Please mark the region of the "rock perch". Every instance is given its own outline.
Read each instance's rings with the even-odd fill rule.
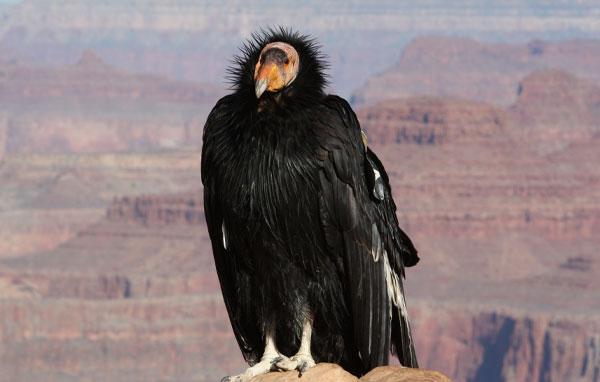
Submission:
[[[359,379],[341,368],[339,365],[327,363],[321,363],[310,369],[300,377],[298,371],[278,372],[272,372],[258,376],[252,379],[251,382],[356,382],[360,381],[365,382],[452,382],[449,378],[438,372],[429,370],[421,369],[406,368],[398,366],[386,366],[378,367]]]

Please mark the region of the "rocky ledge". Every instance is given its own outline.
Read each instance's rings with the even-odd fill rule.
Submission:
[[[300,377],[296,371],[282,372],[273,372],[256,377],[250,382],[294,382],[298,381],[305,382],[354,382],[358,381],[369,382],[452,382],[449,378],[438,372],[429,370],[406,368],[398,366],[386,366],[378,367],[359,379],[335,364],[322,363],[310,369]]]

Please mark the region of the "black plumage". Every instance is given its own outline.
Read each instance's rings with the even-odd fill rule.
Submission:
[[[270,30],[253,37],[244,47],[231,72],[234,92],[220,99],[208,117],[204,130],[202,160],[205,212],[217,270],[226,306],[236,338],[245,359],[251,364],[259,362],[265,346],[265,330],[271,322],[276,328],[276,343],[281,353],[289,356],[295,353],[300,343],[303,320],[310,316],[313,326],[311,349],[316,362],[336,362],[358,376],[377,366],[387,364],[390,350],[396,353],[404,366],[418,367],[404,302],[402,281],[405,267],[418,263],[417,252],[407,235],[399,227],[387,175],[380,161],[363,141],[359,123],[349,104],[340,97],[325,94],[325,64],[313,39],[285,30]],[[281,91],[264,93],[258,100],[255,93],[254,70],[262,48],[271,42],[284,42],[294,47],[300,59],[297,77]]]

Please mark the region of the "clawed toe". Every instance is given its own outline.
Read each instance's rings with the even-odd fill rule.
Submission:
[[[242,382],[242,378],[241,375],[236,375],[238,376],[227,376],[223,378],[222,378],[220,382]]]
[[[290,360],[288,357],[281,355],[273,359],[271,366],[271,371],[279,371],[280,369],[279,364],[282,363],[288,362]]]
[[[243,373],[239,375],[233,376],[228,376],[221,379],[221,382],[246,382],[250,381],[253,377],[273,371],[280,370],[276,365],[279,363],[289,361],[289,358],[281,355],[269,355],[265,357],[258,363],[249,368]]]
[[[309,362],[303,361],[299,363],[297,369],[299,372],[299,376],[302,376],[303,373],[310,368],[310,367],[308,363]]]
[[[297,370],[300,376],[310,368],[315,366],[315,362],[310,355],[299,354],[292,357],[276,363],[276,369],[283,371],[290,371]]]
[[[285,357],[284,359],[282,356],[282,359],[275,363],[274,366],[275,369],[281,371],[288,371],[295,370],[297,366],[297,361],[294,360],[290,358]]]
[[[315,361],[311,358],[313,357],[307,356],[309,357],[302,357],[298,364],[297,370],[299,371],[299,376],[301,376],[309,369],[315,366]]]

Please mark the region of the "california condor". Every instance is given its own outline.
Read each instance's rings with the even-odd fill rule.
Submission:
[[[325,64],[314,39],[280,28],[257,34],[244,46],[232,69],[233,92],[219,100],[209,115],[204,128],[202,158],[205,214],[221,289],[234,333],[244,357],[251,366],[241,375],[225,378],[231,381],[244,381],[271,370],[297,370],[301,373],[318,362],[335,362],[356,375],[362,375],[377,366],[387,364],[390,351],[396,354],[403,366],[418,367],[404,297],[403,280],[405,267],[415,266],[419,259],[411,240],[399,227],[388,177],[380,161],[367,145],[355,113],[343,98],[325,93]]]

